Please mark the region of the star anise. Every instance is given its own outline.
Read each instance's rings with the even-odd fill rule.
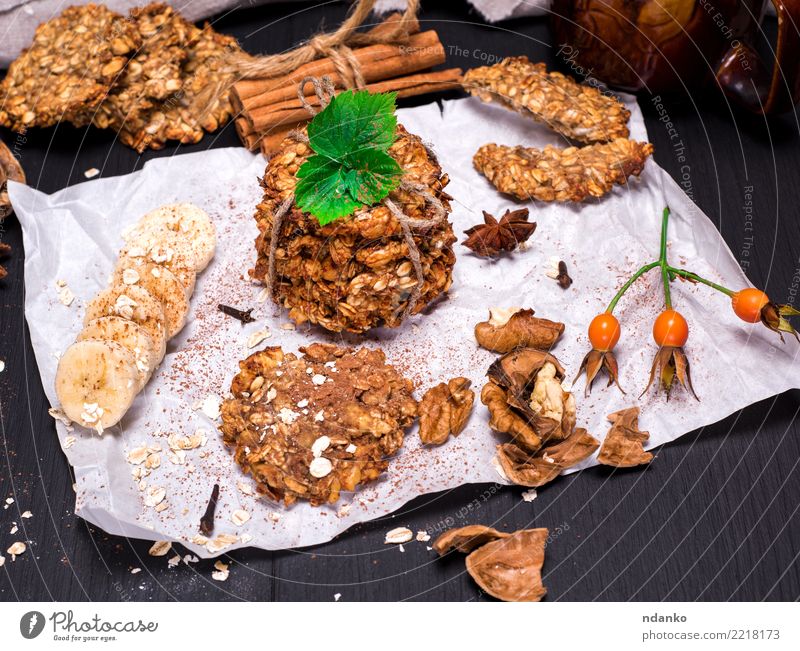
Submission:
[[[478,255],[484,257],[496,256],[503,251],[512,251],[520,244],[526,241],[535,231],[537,223],[528,221],[529,210],[524,208],[513,211],[507,210],[499,221],[493,216],[485,211],[483,213],[485,223],[476,225],[465,231],[467,239],[462,243]]]

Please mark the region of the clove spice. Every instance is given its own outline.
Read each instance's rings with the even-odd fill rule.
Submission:
[[[558,274],[556,279],[560,287],[565,290],[569,288],[573,282],[573,279],[568,275],[567,266],[563,260],[558,262]]]
[[[208,536],[214,531],[214,525],[215,513],[220,489],[219,484],[215,484],[212,491],[207,507],[202,517],[201,517],[199,529],[203,535]]]
[[[253,309],[244,310],[240,310],[236,308],[222,304],[218,304],[218,309],[225,314],[234,318],[245,324],[253,322],[256,320],[251,316]]]

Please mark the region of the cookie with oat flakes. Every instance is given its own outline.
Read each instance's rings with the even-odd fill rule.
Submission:
[[[0,109],[0,124],[20,132],[34,126],[43,127],[51,126],[62,120],[72,122],[79,126],[89,124],[95,111],[125,67],[131,54],[139,47],[141,39],[135,27],[125,18],[101,5],[89,4],[83,6],[67,8],[61,15],[40,25],[35,32],[33,43],[12,63],[6,76],[0,84],[0,95],[3,99]]]
[[[280,347],[269,347],[243,360],[231,386],[232,398],[224,402],[221,409],[223,441],[233,448],[236,462],[258,482],[259,491],[288,505],[299,499],[307,500],[313,505],[337,502],[341,491],[354,491],[358,485],[375,480],[387,469],[390,457],[402,447],[405,429],[412,424],[417,414],[417,403],[412,396],[413,383],[387,364],[382,350],[340,348],[334,345],[316,343],[300,349],[302,356],[283,352]]]
[[[213,132],[225,124],[234,112],[227,95],[210,106],[203,106],[203,100],[209,88],[226,85],[234,74],[228,70],[226,54],[241,50],[234,38],[215,32],[208,24],[202,29],[189,24],[189,42],[186,59],[181,68],[181,89],[160,101],[151,103],[132,118],[127,120],[120,130],[120,140],[140,152],[146,149],[161,149],[169,140],[175,140],[188,144],[197,143],[203,138],[204,131]]]
[[[98,127],[119,129],[129,120],[136,120],[141,112],[151,109],[157,100],[163,100],[179,91],[182,86],[182,66],[188,55],[187,51],[194,27],[168,6],[160,3],[152,3],[145,7],[132,9],[129,18],[141,37],[142,45],[130,61],[115,86],[111,90],[94,117],[93,122]]]
[[[629,136],[628,121],[631,113],[618,99],[593,86],[578,83],[575,79],[557,72],[548,72],[544,63],[533,63],[523,56],[506,58],[498,64],[471,69],[465,73],[462,83],[466,91],[486,102],[493,102],[539,121],[568,138],[583,143],[606,142]]]

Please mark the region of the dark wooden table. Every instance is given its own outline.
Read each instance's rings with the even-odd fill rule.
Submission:
[[[73,515],[72,473],[59,447],[31,349],[23,313],[23,256],[19,224],[13,216],[2,224],[2,239],[13,246],[8,278],[0,283],[0,335],[2,432],[0,460],[0,504],[11,495],[17,501],[0,514],[0,548],[20,538],[29,541],[29,552],[0,570],[0,600],[332,600],[337,592],[343,600],[473,600],[485,598],[465,573],[463,558],[439,560],[420,543],[406,545],[405,553],[382,543],[385,531],[402,523],[416,530],[471,523],[492,524],[505,530],[544,525],[553,531],[543,576],[550,600],[793,600],[800,597],[800,429],[797,422],[800,394],[794,391],[763,402],[661,448],[650,467],[620,473],[597,467],[562,479],[541,490],[535,502],[522,502],[520,489],[478,484],[418,498],[393,517],[353,528],[332,542],[315,548],[272,553],[248,550],[231,554],[231,577],[225,584],[211,581],[211,561],[168,570],[165,558],[149,558],[147,542],[111,537]],[[668,99],[666,106],[685,150],[683,163],[648,96],[641,99],[657,162],[673,175],[717,226],[753,281],[779,302],[793,302],[800,282],[800,154],[797,115],[768,120],[733,113],[711,87],[706,96]],[[83,171],[96,166],[107,177],[138,170],[148,158],[239,144],[231,126],[192,147],[177,147],[141,156],[115,142],[111,133],[65,127],[18,136],[5,131],[1,137],[18,153],[32,185],[48,193],[84,180]],[[487,57],[523,54],[556,65],[545,19],[524,19],[489,27],[459,2],[428,4],[421,16],[424,26],[437,28],[449,54],[448,64],[466,68],[482,65]],[[249,52],[271,53],[287,49],[319,28],[337,26],[346,10],[342,4],[314,6],[293,4],[234,11],[216,22],[217,29],[235,35]],[[752,193],[754,212],[745,214],[746,193]],[[19,519],[25,509],[35,514],[32,519]],[[21,532],[11,537],[12,520]],[[144,568],[133,576],[130,567]]]

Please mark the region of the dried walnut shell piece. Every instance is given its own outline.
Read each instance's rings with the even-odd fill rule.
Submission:
[[[574,79],[557,72],[548,72],[544,63],[532,63],[525,56],[507,58],[498,64],[469,70],[464,76],[462,84],[468,92],[487,102],[494,101],[505,107],[519,112],[541,122],[570,139],[585,143],[610,141],[616,138],[627,138],[629,134],[627,125],[630,113],[619,100],[601,92],[597,88],[580,84]]]
[[[481,347],[494,352],[506,353],[518,348],[530,347],[545,350],[550,349],[562,335],[565,324],[535,317],[533,309],[509,308],[511,309],[491,308],[488,321],[478,323],[475,327],[474,332],[476,340]]]
[[[473,406],[474,400],[474,392],[470,389],[471,381],[461,376],[450,380],[447,384],[441,383],[430,389],[425,393],[419,405],[420,423],[419,434],[423,443],[427,444],[440,445],[447,441],[450,435],[457,436],[463,430]]]
[[[579,202],[590,196],[598,198],[608,193],[615,184],[624,185],[630,176],[637,176],[643,171],[647,157],[653,153],[653,145],[620,138],[608,143],[562,149],[547,145],[543,150],[518,146],[514,147],[489,144],[482,146],[473,157],[473,164],[500,192],[509,194],[521,200],[535,199],[540,201]]]
[[[470,525],[463,527],[449,530],[440,535],[431,546],[442,557],[453,549],[467,554],[483,545],[498,539],[507,538],[510,534],[482,525]]]
[[[653,457],[652,453],[644,451],[643,445],[649,438],[649,432],[638,430],[638,419],[639,411],[638,407],[632,407],[607,416],[612,425],[603,443],[597,458],[599,463],[615,467],[631,467],[649,463]]]
[[[539,487],[553,480],[560,475],[562,471],[589,457],[601,444],[583,428],[576,428],[568,438],[555,445],[545,447],[533,454],[512,443],[501,444],[497,448],[497,455],[499,463],[507,477],[515,484],[530,487]]]
[[[514,602],[538,602],[545,596],[547,591],[542,584],[541,571],[544,560],[545,548],[548,532],[546,528],[519,530],[508,536],[483,545],[468,555],[466,561],[467,570],[479,586],[490,595],[500,600]]]

